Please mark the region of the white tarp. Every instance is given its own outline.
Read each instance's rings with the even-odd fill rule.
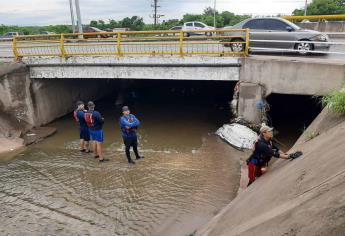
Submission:
[[[218,135],[223,139],[236,148],[241,149],[252,149],[255,142],[257,141],[258,137],[257,133],[252,130],[246,126],[234,123],[232,124],[226,124],[222,126],[224,127],[219,128],[216,133]]]

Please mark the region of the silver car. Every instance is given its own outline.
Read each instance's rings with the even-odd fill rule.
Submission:
[[[281,18],[252,18],[241,22],[233,26],[226,27],[223,29],[250,29],[250,46],[251,50],[279,51],[284,50],[296,50],[302,54],[306,54],[313,50],[318,51],[325,51],[329,50],[330,46],[328,43],[329,39],[327,35],[316,31],[303,29],[289,21]],[[224,46],[228,46],[232,48],[233,51],[243,51],[245,47],[244,40],[245,42],[245,34],[240,32],[227,32],[223,35],[235,37],[230,39],[224,39],[223,42],[232,42],[232,44],[224,44]]]

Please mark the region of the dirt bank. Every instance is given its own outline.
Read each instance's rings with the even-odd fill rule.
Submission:
[[[345,150],[344,140],[345,134],[345,118],[324,110],[305,132],[292,149],[301,150],[306,154],[302,157],[293,161],[278,161],[272,165],[269,172],[240,194],[225,208],[205,226],[198,231],[197,235],[240,235],[271,236],[282,235],[344,235],[345,229],[345,160],[344,156]]]

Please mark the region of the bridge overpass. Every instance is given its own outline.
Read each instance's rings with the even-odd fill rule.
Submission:
[[[29,72],[29,79],[39,81],[55,79],[143,79],[190,80],[239,81],[238,114],[247,120],[256,123],[261,122],[261,115],[256,106],[257,102],[263,100],[271,93],[322,96],[333,90],[341,88],[345,81],[345,60],[341,57],[332,58],[319,56],[315,57],[286,56],[280,57],[269,55],[254,55],[250,53],[249,30],[242,30],[243,41],[239,43],[245,46],[243,51],[234,51],[229,47],[224,47],[222,40],[232,38],[224,35],[224,30],[217,30],[213,31],[196,31],[199,35],[184,38],[184,33],[180,31],[166,31],[115,33],[106,38],[87,38],[93,34],[83,34],[83,40],[78,34],[18,37],[13,43],[13,54],[25,64]],[[70,88],[60,84],[59,91],[68,91],[69,97],[73,96]],[[87,93],[88,88],[96,97],[97,93],[96,88],[85,87],[82,93]],[[336,42],[333,46],[341,48],[345,46],[344,42]],[[334,54],[337,56],[345,55],[345,51]],[[228,45],[235,44],[229,41]]]

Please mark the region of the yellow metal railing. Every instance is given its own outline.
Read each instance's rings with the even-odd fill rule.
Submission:
[[[41,35],[19,36],[15,37],[13,41],[13,51],[16,58],[39,56],[57,56],[61,57],[82,56],[116,56],[120,57],[128,55],[176,55],[181,56],[204,55],[216,55],[220,56],[233,55],[239,55],[246,56],[249,52],[249,29],[232,29],[230,30],[204,30],[182,31],[139,31],[117,32],[109,32],[74,34],[61,34]]]
[[[309,20],[338,20],[345,19],[345,14],[340,14],[336,15],[318,15],[300,16],[282,16],[282,18],[292,21]]]

